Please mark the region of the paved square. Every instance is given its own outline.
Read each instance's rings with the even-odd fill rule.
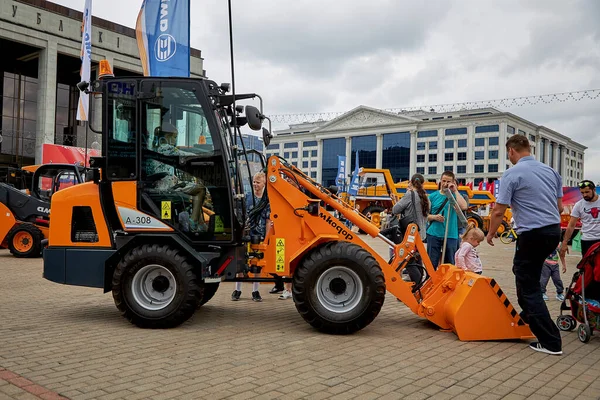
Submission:
[[[13,258],[7,251],[0,251],[0,399],[57,398],[57,394],[72,399],[158,399],[181,398],[288,399],[299,398],[322,399],[399,399],[451,398],[470,399],[600,399],[600,336],[597,332],[588,344],[580,343],[575,332],[563,332],[564,355],[560,357],[534,353],[525,342],[460,342],[454,334],[440,332],[431,324],[415,315],[388,293],[382,312],[373,323],[358,333],[347,336],[333,336],[318,333],[299,316],[291,300],[279,300],[268,292],[272,285],[261,285],[263,303],[253,303],[250,298],[251,284],[244,283],[240,302],[229,301],[234,284],[222,284],[215,297],[182,326],[169,330],[147,330],[136,328],[119,315],[110,294],[94,289],[59,285],[42,279],[42,259],[24,260]],[[493,248],[484,243],[479,247],[485,275],[495,277],[518,311],[511,265],[514,247],[497,242]],[[575,253],[568,257],[569,271],[561,276],[565,285],[569,284],[580,255]],[[554,299],[554,285],[548,283],[549,305],[553,318],[557,317],[560,302]],[[366,238],[383,256],[388,249],[375,239]]]

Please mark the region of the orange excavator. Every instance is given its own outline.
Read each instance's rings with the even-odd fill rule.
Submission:
[[[92,180],[53,194],[48,246],[44,250],[43,277],[56,283],[91,287],[110,292],[118,309],[126,319],[141,328],[170,328],[180,325],[215,294],[221,282],[247,281],[272,282],[279,278],[292,283],[293,301],[302,318],[319,331],[344,335],[366,328],[379,315],[388,290],[419,317],[426,318],[445,331],[454,332],[460,340],[526,339],[534,337],[494,278],[477,275],[445,263],[434,269],[415,225],[410,225],[402,243],[393,244],[363,215],[295,167],[275,156],[263,161],[267,193],[249,211],[246,206],[242,169],[249,164],[240,129],[243,125],[262,133],[265,147],[271,139],[270,129],[263,128],[262,100],[254,93],[229,95],[229,85],[203,79],[151,77],[100,77],[98,81],[77,85],[100,101],[101,111],[102,124],[103,156],[91,159]],[[356,234],[350,231],[335,215],[343,216],[369,235],[394,248],[394,258],[386,260]],[[402,280],[402,269],[417,263],[424,276],[418,283]],[[188,204],[200,204],[211,211],[206,224],[198,225]],[[265,237],[249,234],[249,227],[259,222],[267,213]],[[241,106],[240,101],[259,98],[260,109],[251,105]],[[206,136],[200,145],[197,136]]]

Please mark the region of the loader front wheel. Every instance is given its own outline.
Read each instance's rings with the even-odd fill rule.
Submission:
[[[383,305],[386,291],[385,278],[379,265],[371,254],[355,244],[344,242],[331,242],[315,249],[301,262],[294,275],[293,286],[293,296],[296,307],[300,314],[310,325],[323,332],[337,334],[351,334],[369,325],[379,313]]]
[[[192,265],[188,261],[179,251],[167,245],[158,245],[144,245],[131,249],[121,260],[116,267],[113,275],[112,286],[112,293],[116,305],[126,319],[141,328],[170,328],[180,325],[192,316],[203,295],[203,286],[198,281]]]
[[[13,227],[7,236],[9,250],[16,258],[33,258],[41,256],[43,234],[39,228],[32,224],[22,223]]]

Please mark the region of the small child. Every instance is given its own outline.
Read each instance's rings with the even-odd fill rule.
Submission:
[[[548,301],[549,299],[546,293],[546,287],[551,276],[557,292],[556,299],[560,301],[564,301],[564,286],[560,277],[558,261],[559,259],[560,242],[558,248],[553,251],[546,259],[542,268],[540,282],[542,292],[544,301]],[[562,266],[562,273],[566,273],[566,263],[564,257],[560,257],[560,259]]]
[[[455,260],[456,266],[465,270],[473,272],[482,275],[482,264],[475,248],[485,239],[485,235],[482,230],[472,225],[469,225],[462,237],[461,245],[455,255]]]

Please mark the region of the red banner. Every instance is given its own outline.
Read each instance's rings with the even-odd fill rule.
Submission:
[[[51,163],[58,164],[62,163],[67,164],[89,165],[89,158],[92,156],[99,156],[101,155],[99,150],[91,149],[87,149],[78,147],[50,144],[44,144],[42,152],[42,164],[47,164]]]

